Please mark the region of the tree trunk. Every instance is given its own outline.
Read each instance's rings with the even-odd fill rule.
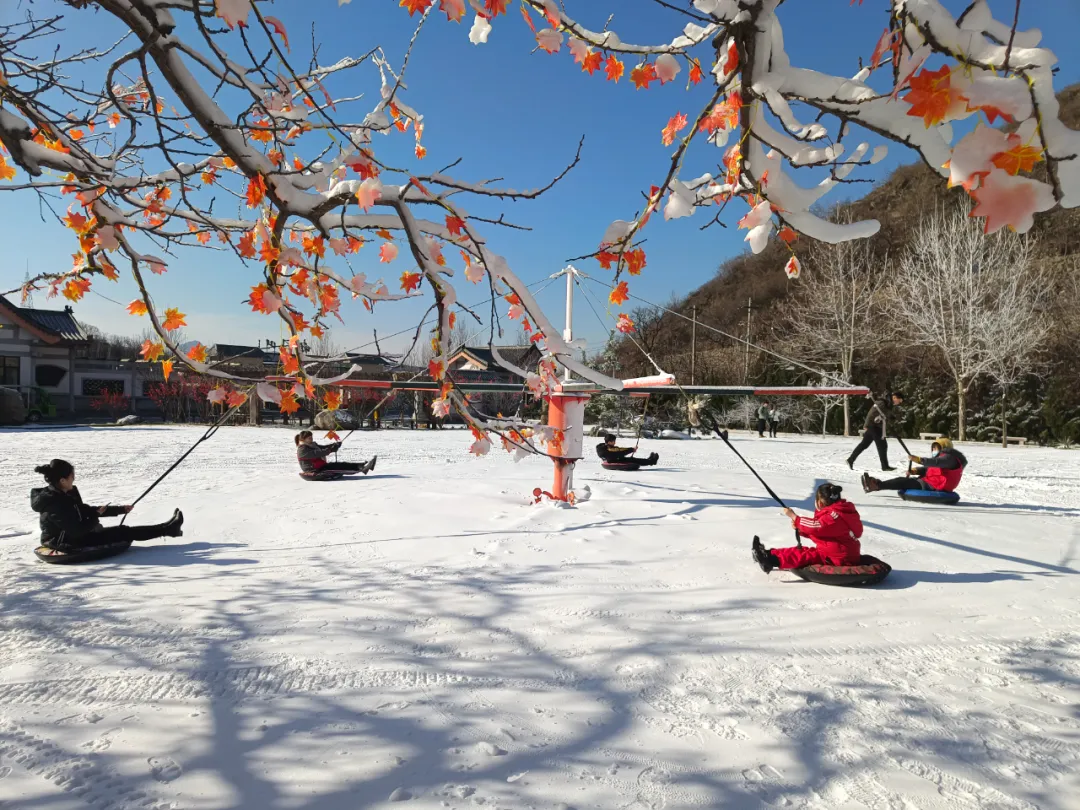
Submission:
[[[822,430],[821,434],[823,438],[826,436],[827,427],[827,423],[830,407],[827,403],[824,407],[824,412],[822,426]],[[846,396],[845,398],[845,404],[846,402]]]
[[[1007,424],[1006,401],[1006,388],[1003,384],[1002,388],[1001,405],[1002,448],[1007,449],[1008,444],[1007,439]]]
[[[957,437],[959,441],[966,441],[966,418],[965,414],[966,394],[965,387],[962,382],[957,381],[958,408],[958,432]]]
[[[844,437],[850,437],[850,399],[848,395],[845,395],[843,400],[844,420]]]

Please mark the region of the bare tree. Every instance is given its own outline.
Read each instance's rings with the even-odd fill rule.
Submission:
[[[966,439],[966,396],[975,380],[996,370],[1009,377],[1014,354],[1016,367],[1021,369],[1046,336],[1046,316],[1044,309],[1050,291],[1043,276],[1031,265],[1032,241],[1005,230],[986,237],[978,223],[969,218],[967,205],[959,204],[951,208],[938,210],[923,220],[907,252],[903,256],[889,296],[893,321],[912,344],[931,348],[939,354],[954,380],[958,404],[958,439]]]
[[[883,274],[871,271],[880,260],[866,240],[832,245],[826,244],[815,245],[808,257],[800,290],[794,304],[787,308],[786,335],[789,351],[798,359],[806,363],[838,369],[837,378],[850,383],[855,360],[869,358],[879,350],[887,338],[881,319],[881,294]],[[844,396],[844,436],[850,436],[850,402]],[[826,403],[826,417],[831,404]]]

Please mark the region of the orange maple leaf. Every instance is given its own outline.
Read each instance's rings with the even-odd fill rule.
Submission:
[[[400,0],[399,7],[405,7],[409,12],[410,17],[417,13],[423,14],[433,2],[435,0]]]
[[[492,18],[505,13],[509,0],[485,0],[485,9],[487,13],[487,16]]]
[[[597,51],[588,53],[582,61],[581,66],[582,71],[586,72],[591,76],[603,65],[603,54]]]
[[[64,288],[63,293],[66,298],[73,301],[77,301],[81,299],[90,288],[91,284],[89,279],[80,278],[68,281]]]
[[[911,105],[906,115],[922,118],[927,128],[942,122],[953,104],[961,100],[966,100],[951,84],[951,70],[946,64],[936,71],[930,71],[924,68],[919,74],[912,77],[909,83],[910,89],[903,99]]]
[[[631,72],[631,80],[637,89],[648,89],[652,81],[656,81],[658,79],[655,67],[651,62],[643,62],[633,68]]]
[[[261,312],[267,314],[278,310],[281,306],[281,300],[277,295],[271,292],[264,282],[252,288],[248,301],[254,311]]]
[[[327,410],[336,410],[340,408],[342,401],[342,396],[340,392],[331,390],[326,393],[324,397],[324,402]]]
[[[144,301],[140,299],[135,299],[127,306],[127,310],[131,315],[140,316],[147,314],[148,309]]]
[[[200,343],[197,343],[187,351],[187,357],[192,360],[199,363],[205,363],[207,359],[207,348]]]
[[[247,401],[248,397],[245,393],[231,389],[226,396],[226,405],[231,408],[237,407]]]
[[[238,248],[239,255],[244,258],[255,258],[256,254],[255,246],[255,233],[253,230],[245,233],[240,237]]]
[[[283,374],[289,375],[294,374],[299,372],[299,363],[298,359],[288,346],[284,345],[279,347],[279,362],[282,368]]]
[[[635,325],[632,319],[624,313],[620,313],[616,325],[616,329],[620,332],[626,334],[633,332],[635,328]]]
[[[663,145],[668,146],[672,145],[678,132],[687,126],[687,116],[679,112],[670,119],[667,125],[662,131],[662,141]]]
[[[700,63],[697,59],[691,59],[691,67],[688,78],[688,84],[695,85],[699,83],[703,80],[703,72],[701,68]]]
[[[262,243],[259,253],[260,258],[265,264],[270,264],[278,259],[280,255],[280,249],[276,247],[269,241],[266,241]]]
[[[172,331],[181,327],[186,326],[185,314],[180,312],[177,308],[167,308],[165,311],[165,318],[162,324],[162,328],[166,331]]]
[[[100,266],[103,274],[106,278],[112,281],[117,281],[119,278],[119,274],[115,267],[110,263],[99,258]]]
[[[792,244],[798,239],[798,233],[788,226],[784,226],[778,233],[778,237],[787,244]]]
[[[625,256],[628,272],[632,275],[638,275],[646,265],[646,255],[644,249],[640,248],[635,249],[627,252]]]
[[[375,235],[388,241],[393,241],[393,235],[386,229],[384,228],[377,231]]]
[[[140,354],[145,361],[152,362],[157,360],[164,354],[164,346],[161,342],[148,339],[144,341],[140,350]]]
[[[429,363],[428,366],[429,373],[432,378],[436,380],[440,380],[443,378],[445,369],[444,364],[441,360],[432,359]]]
[[[723,69],[725,77],[736,69],[739,63],[739,56],[737,47],[734,38],[729,44],[727,55]]]
[[[300,406],[296,396],[291,390],[282,394],[281,401],[279,407],[280,412],[287,414],[291,414],[297,412]]]
[[[0,180],[9,180],[13,179],[16,173],[15,169],[7,164],[6,159],[0,154]]]
[[[330,441],[340,441],[341,437],[335,431],[331,430],[326,433],[324,438]]]
[[[616,82],[617,83],[624,73],[624,64],[612,54],[605,60],[605,69],[607,80]]]
[[[1012,175],[1017,175],[1021,172],[1030,172],[1038,162],[1043,159],[1043,150],[1036,146],[1026,145],[1019,142],[1019,138],[1016,138],[1016,143],[1008,150],[995,155],[990,159],[994,165]],[[1010,142],[1016,137],[1012,135]]]
[[[173,362],[170,358],[166,360],[162,361],[162,370],[165,380],[168,381],[173,369]]]
[[[266,193],[266,187],[265,180],[261,174],[257,174],[255,177],[250,179],[246,192],[247,204],[249,208],[254,208],[260,204],[264,198]]]
[[[325,256],[325,251],[324,238],[321,236],[304,236],[302,242],[302,246],[305,253],[316,255],[321,258]]]
[[[411,292],[419,288],[422,277],[420,273],[413,273],[403,272],[400,278],[401,284],[401,288],[407,293]]]
[[[616,305],[620,305],[628,299],[628,282],[622,281],[613,289],[609,295],[609,302]]]

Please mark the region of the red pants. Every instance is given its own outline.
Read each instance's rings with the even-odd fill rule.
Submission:
[[[857,555],[854,561],[848,559],[850,555],[842,554],[830,554],[817,547],[790,547],[772,549],[771,552],[780,562],[779,568],[784,569],[794,569],[812,565],[850,565],[857,563]]]

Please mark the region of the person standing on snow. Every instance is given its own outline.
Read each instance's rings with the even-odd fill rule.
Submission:
[[[888,458],[886,434],[887,428],[887,420],[891,418],[899,418],[898,408],[904,403],[903,393],[895,392],[889,397],[884,397],[873,402],[864,424],[863,438],[846,461],[850,469],[854,469],[853,465],[859,455],[873,443],[877,448],[882,471],[892,471],[896,468],[889,465]]]
[[[814,541],[815,547],[797,547],[766,549],[756,536],[752,546],[752,557],[766,574],[777,568],[784,570],[795,569],[813,565],[857,565],[861,556],[860,538],[863,532],[861,519],[854,505],[841,497],[842,487],[825,482],[817,488],[815,500],[816,510],[813,518],[799,517],[790,507],[782,510],[800,535]]]
[[[769,434],[771,438],[776,438],[778,425],[779,425],[780,415],[779,411],[775,407],[770,407],[768,416]]]
[[[912,471],[913,477],[899,477],[883,481],[872,477],[865,473],[862,477],[863,491],[872,492],[883,490],[893,490],[898,491],[915,490],[953,492],[959,484],[968,462],[965,456],[954,447],[950,439],[942,436],[931,445],[931,457],[908,456],[911,461],[922,466]]]
[[[757,429],[759,437],[763,438],[769,422],[770,409],[768,401],[764,401],[757,409],[756,413],[757,419]]]

